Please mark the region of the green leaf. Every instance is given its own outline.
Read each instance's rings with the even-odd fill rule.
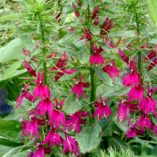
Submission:
[[[101,84],[101,85],[97,87],[96,92],[98,98],[100,95],[104,98],[115,96],[120,96],[126,94],[128,94],[126,93],[130,90],[128,89],[126,89],[120,86],[111,86],[113,87],[109,86],[105,85],[106,84]]]
[[[27,44],[27,48],[28,46],[29,41],[24,39],[16,38],[14,39],[5,46],[0,49],[0,63],[2,63],[15,59],[20,59],[25,57],[23,53],[22,54],[22,50]]]
[[[81,152],[84,153],[90,152],[98,146],[101,140],[100,136],[101,128],[97,122],[96,122],[92,124],[90,124],[85,126],[81,132],[81,134],[80,132],[77,136],[76,134],[76,139],[78,142]]]
[[[20,16],[21,15],[15,14],[10,14],[8,15],[4,15],[0,17],[0,22],[13,21],[17,20]]]
[[[63,108],[64,112],[68,114],[72,114],[76,112],[81,109],[82,106],[80,101],[73,95],[68,97],[67,97],[64,104]]]
[[[96,67],[94,69],[96,73],[100,80],[102,80],[104,84],[106,84],[108,86],[112,87],[113,86],[113,82],[111,78],[109,77],[107,73],[103,72],[100,68]]]
[[[0,136],[4,138],[9,139],[11,141],[15,141],[19,143],[22,143],[21,130],[21,124],[19,122],[12,120],[6,120],[0,119]]]
[[[87,48],[85,46],[84,48],[80,48],[80,62],[81,64],[85,64],[89,62],[89,58],[90,56]]]
[[[100,31],[100,28],[94,25],[90,25],[90,29],[93,35],[99,35]]]
[[[8,146],[0,144],[0,155],[1,157],[6,153],[13,148],[12,146]]]
[[[18,70],[17,69],[21,66],[22,62],[21,61],[18,61],[14,62],[11,64],[10,65],[8,64],[7,68],[2,69],[3,73],[0,73],[0,81],[6,80],[13,77],[21,74],[26,72],[26,69]]]
[[[152,18],[152,19],[156,25],[157,27],[157,8],[156,10],[157,6],[157,1],[155,0],[149,0],[145,1],[147,2],[150,14]]]
[[[16,154],[18,153],[16,152],[19,152],[22,148],[22,146],[18,146],[20,147],[16,147],[12,149],[2,156],[3,157],[11,157]]]

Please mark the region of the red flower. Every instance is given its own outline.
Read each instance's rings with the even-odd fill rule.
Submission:
[[[84,29],[84,35],[79,39],[81,40],[85,39],[89,41],[90,40],[92,39],[92,34],[90,30],[88,29]]]
[[[30,55],[30,51],[27,50],[23,48],[23,51],[24,55],[29,56]]]
[[[118,110],[117,117],[118,121],[120,121],[124,122],[124,121],[129,119],[128,114],[129,116],[129,103],[125,101],[122,101],[122,102],[118,104]]]
[[[38,147],[33,153],[31,157],[45,157],[45,153],[44,148],[42,145],[39,145]]]
[[[90,57],[90,63],[91,65],[96,64],[96,65],[100,64],[104,64],[104,60],[102,56],[99,54],[103,51],[102,47],[98,48],[97,47],[95,44],[92,44],[92,50],[93,52]]]
[[[79,149],[78,144],[72,136],[66,135],[66,139],[64,140],[63,141],[63,153],[66,154],[68,152],[70,152],[77,156],[81,153],[80,152]]]
[[[153,113],[155,117],[156,115],[156,102],[154,98],[152,96],[157,90],[157,88],[152,89],[151,90],[149,86],[148,88],[148,92],[147,97],[144,97],[140,105],[140,109],[144,114],[148,115],[149,113]]]
[[[107,17],[104,22],[102,26],[101,27],[102,30],[101,30],[100,34],[103,35],[107,34],[110,30],[111,29],[112,29],[114,25],[112,21]]]
[[[82,96],[84,96],[84,89],[83,88],[89,87],[89,82],[82,82],[82,78],[83,79],[81,76],[80,81],[75,82],[77,83],[72,87],[72,92],[73,94],[77,94],[77,97],[80,98]]]
[[[46,98],[50,98],[50,92],[49,88],[45,85],[44,86],[43,80],[44,82],[44,73],[40,74],[41,73],[38,73],[36,81],[35,80],[36,86],[34,90],[33,99],[35,100],[37,97],[38,95],[41,99]]]
[[[28,134],[30,134],[32,139],[35,135],[37,139],[38,137],[39,139],[38,126],[38,122],[36,118],[32,118],[32,120],[31,121],[23,120],[22,123],[22,132],[23,136],[28,136]]]
[[[57,52],[53,52],[46,57],[48,58],[54,58],[57,54]]]
[[[130,61],[129,66],[131,72],[124,77],[122,81],[123,85],[126,86],[132,86],[130,87],[134,86],[138,86],[141,82],[141,77],[140,76],[136,71],[137,67],[136,69],[136,63],[134,61]]]
[[[104,66],[102,70],[107,73],[108,73],[108,74],[113,80],[115,77],[119,77],[119,72],[118,67],[117,69],[114,65],[114,63],[110,63],[112,64],[107,64],[109,65]]]
[[[145,131],[141,130],[136,129],[134,126],[132,127],[127,131],[126,136],[129,138],[134,138],[138,135],[143,135],[145,133],[143,132]]]
[[[108,100],[107,98],[103,103],[102,97],[100,97],[100,102],[96,101],[98,102],[95,103],[96,109],[94,113],[94,117],[98,116],[98,120],[100,121],[103,117],[103,116],[107,119],[109,115],[112,115],[112,111],[111,111],[110,107],[107,106],[106,103]]]
[[[99,24],[100,20],[99,18],[95,18],[94,23],[93,24],[97,26]]]
[[[17,99],[16,103],[17,103],[16,107],[19,108],[20,107],[22,103],[24,98],[28,99],[29,101],[33,102],[33,95],[27,91],[28,84],[27,83],[24,87],[24,89],[22,93],[21,93]]]
[[[150,130],[152,127],[152,125],[149,117],[144,115],[141,115],[138,120],[134,125],[134,127],[138,127],[142,130],[144,131],[144,129],[146,129]]]
[[[56,105],[56,109],[54,109],[48,114],[50,114],[49,117],[50,115],[50,120],[49,121],[50,125],[54,128],[59,128],[61,125],[66,126],[66,119],[65,114],[61,111],[60,110],[64,103],[64,100],[63,100],[59,103],[57,99],[55,99]]]
[[[129,91],[128,96],[128,100],[131,101],[138,100],[140,103],[142,101],[144,93],[144,90],[142,86],[140,85],[134,87]]]
[[[118,49],[118,52],[120,56],[123,60],[125,62],[128,64],[129,64],[129,59],[124,52],[120,49]]]
[[[55,144],[59,146],[60,144],[61,146],[62,139],[59,133],[58,133],[54,130],[50,130],[47,135],[43,142],[41,143],[45,144],[49,143],[50,144],[50,148],[52,148]]]
[[[41,115],[45,115],[47,111],[49,114],[50,116],[50,114],[53,109],[53,105],[50,99],[49,98],[45,98],[43,99],[39,102],[39,103],[36,108],[39,112]]]
[[[153,59],[156,55],[157,51],[156,53],[156,50],[153,50],[143,59],[147,61]]]
[[[74,13],[77,18],[78,16],[79,18],[80,14],[77,9],[76,5],[73,3],[72,4],[72,8],[74,9]]]
[[[85,117],[89,116],[88,115],[88,112],[83,111],[79,111],[75,113],[71,115],[70,115],[69,119],[67,123],[67,129],[69,129],[73,131],[75,131],[76,130],[79,134],[81,126],[83,124],[85,124]]]
[[[94,19],[97,15],[99,11],[99,7],[97,5],[96,7],[95,5],[94,10],[92,14],[91,19]]]
[[[24,66],[27,70],[32,76],[36,77],[36,72],[31,66],[28,61],[24,60],[23,64]]]
[[[128,74],[123,78],[122,82],[124,86],[131,86],[131,87],[139,84],[140,80],[140,77],[138,73],[134,72],[133,72],[129,74]]]
[[[77,70],[71,69],[66,69],[67,61],[68,61],[67,54],[64,52],[59,60],[54,67],[51,68],[52,71],[56,70],[60,70],[59,71],[55,77],[55,81],[59,80],[61,77],[62,76],[65,74],[74,74],[72,73],[77,72]]]
[[[149,70],[150,70],[157,65],[157,57],[155,57],[148,66],[147,68],[149,72]]]

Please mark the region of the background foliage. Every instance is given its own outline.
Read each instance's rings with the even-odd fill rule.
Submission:
[[[49,5],[42,7],[39,2],[43,3],[42,0],[33,1],[29,0],[4,0],[0,2],[0,76],[0,87],[6,88],[8,91],[8,98],[7,102],[12,106],[15,107],[17,97],[21,91],[21,87],[27,82],[27,73],[22,64],[25,57],[21,50],[26,47],[28,50],[33,52],[31,57],[38,55],[40,58],[41,48],[34,48],[41,36],[39,29],[40,22],[37,18],[42,11],[41,17],[43,20],[44,26],[47,31],[45,40],[46,50],[49,53],[56,51],[62,53],[65,51],[77,60],[80,59],[80,63],[79,67],[85,74],[87,70],[85,66],[89,59],[88,53],[84,53],[87,49],[82,41],[78,41],[81,35],[81,29],[78,21],[74,16],[71,6],[72,1],[61,0],[55,1],[48,0]],[[157,153],[157,137],[153,137],[148,133],[148,137],[137,137],[133,139],[128,139],[125,137],[126,125],[117,122],[116,117],[116,113],[111,119],[105,120],[100,122],[101,124],[94,123],[84,127],[81,133],[75,136],[80,146],[81,152],[90,157],[127,157],[139,156],[144,157],[155,157]],[[114,42],[117,42],[120,38],[125,38],[127,44],[134,45],[134,53],[130,54],[130,51],[126,50],[127,53],[132,57],[138,54],[139,50],[138,47],[146,42],[148,42],[153,45],[157,43],[156,36],[156,28],[151,19],[157,24],[157,13],[155,7],[157,2],[152,0],[147,0],[147,2],[143,0],[100,0],[98,1],[93,1],[93,6],[96,4],[101,4],[102,10],[101,15],[106,17],[109,16],[114,22],[114,27],[112,31],[109,35],[109,38],[113,38]],[[29,110],[29,103],[28,106],[24,105],[20,111],[15,110],[10,114],[0,118],[0,156],[7,157],[14,157],[26,156],[32,146],[32,141],[27,141],[25,145],[21,135],[20,114],[24,113]],[[117,97],[129,91],[123,88],[118,78],[114,83],[106,74],[102,74],[99,68],[94,68],[100,81],[104,83],[96,88],[97,96],[102,95],[104,99],[111,95],[115,97],[111,103],[109,104],[116,103]],[[67,97],[65,102],[64,111],[69,114],[79,110],[86,101],[78,102],[69,94],[67,94],[72,85],[71,83],[66,84],[66,82],[76,75],[62,77],[59,82],[53,84],[54,96],[58,94],[62,96]],[[144,64],[142,70],[144,75],[144,79],[155,84],[157,84],[156,74],[157,76],[156,67],[149,73],[145,70],[147,65]],[[117,49],[109,49],[104,45],[107,54],[111,59],[115,59],[120,69],[123,69],[125,66],[122,62],[117,54]],[[58,23],[55,17],[59,14],[61,14],[62,21]],[[77,33],[69,33],[69,28],[74,27]],[[99,30],[93,27],[91,30],[97,35]],[[55,61],[51,62],[47,62],[48,67],[54,65]],[[141,56],[145,56],[151,50],[147,49]],[[86,7],[87,0],[83,0],[84,7]],[[56,154],[58,152],[58,156],[63,156],[57,149]],[[74,63],[78,68],[78,63],[74,61]],[[117,111],[116,106],[112,110]],[[120,48],[124,48],[122,44]],[[50,77],[53,78],[54,74]],[[48,80],[50,83],[52,80]]]

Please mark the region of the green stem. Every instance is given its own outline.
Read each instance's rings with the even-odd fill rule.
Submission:
[[[141,75],[142,73],[142,56],[141,51],[138,51],[138,70],[140,73]],[[140,28],[138,15],[136,10],[134,7],[136,21],[136,28],[137,34],[139,37],[140,33]],[[139,38],[137,40],[139,46],[140,41],[139,43]]]
[[[96,86],[95,88],[95,80],[94,79],[95,73],[94,69],[91,65],[90,67],[90,102],[94,102],[96,98],[95,90]],[[87,14],[88,26],[90,25],[90,9],[88,4]],[[91,56],[93,52],[92,49],[92,41],[89,41],[90,50],[90,54]],[[91,113],[93,114],[94,110],[93,109],[93,104],[92,107]]]
[[[45,41],[46,43],[45,36],[45,32],[42,18],[41,17],[39,13],[40,30],[41,32],[42,49],[43,61],[44,76],[44,82],[47,86],[47,68],[46,59],[45,58],[46,54]]]
[[[91,65],[90,70],[90,88],[91,86],[90,93],[90,102],[94,102],[95,100],[95,82],[94,78],[95,72],[93,67]],[[92,42],[90,42],[90,54],[92,54]]]

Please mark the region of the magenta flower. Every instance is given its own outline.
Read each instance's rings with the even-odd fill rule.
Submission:
[[[74,13],[77,18],[78,16],[79,18],[80,14],[77,9],[76,5],[73,3],[72,4],[72,8],[74,9]]]
[[[141,78],[140,75],[136,72],[137,68],[136,66],[136,62],[132,61],[130,61],[129,66],[129,68],[131,72],[125,76],[122,80],[123,85],[126,86],[132,86],[130,87],[134,86],[138,86],[141,82]]]
[[[126,101],[122,101],[122,102],[118,104],[118,110],[117,117],[118,121],[120,121],[124,122],[124,121],[129,119],[128,114],[129,116],[129,103]]]
[[[67,61],[68,61],[67,54],[64,52],[59,60],[54,67],[51,68],[52,71],[59,71],[55,77],[55,81],[59,80],[61,77],[62,76],[65,74],[74,74],[72,73],[77,72],[77,70],[71,69],[66,69]]]
[[[84,88],[89,87],[89,82],[82,82],[83,76],[82,78],[81,76],[80,81],[76,81],[75,85],[72,87],[72,93],[77,95],[78,99],[82,96],[84,96]]]
[[[64,140],[63,141],[63,153],[65,154],[69,152],[73,153],[74,155],[78,156],[80,153],[79,149],[78,144],[72,136],[66,135],[66,139]]]
[[[30,121],[23,120],[22,123],[22,134],[24,137],[29,135],[30,133],[30,138],[32,139],[34,137],[39,138],[38,127],[38,123],[36,119],[33,119]]]
[[[92,44],[92,50],[93,52],[90,57],[90,63],[91,65],[96,64],[96,65],[100,64],[104,64],[104,60],[102,56],[99,54],[103,51],[102,47],[98,48],[97,47],[95,44]]]
[[[136,72],[137,70],[136,62],[131,60],[130,60],[129,64],[129,68],[132,73],[133,71]]]
[[[112,48],[117,48],[121,41],[121,37],[115,44],[111,39],[110,41],[107,37],[106,40],[106,41],[109,47]]]
[[[53,109],[53,105],[50,99],[49,98],[45,98],[43,99],[39,102],[39,103],[36,108],[39,112],[41,115],[45,115],[47,111],[49,114],[50,116],[50,114]]]
[[[27,70],[32,76],[36,77],[36,72],[29,63],[28,61],[24,60],[23,64],[24,66]]]
[[[140,109],[144,114],[148,115],[149,113],[153,113],[155,117],[156,115],[156,102],[154,98],[151,97],[153,96],[148,96],[144,98],[143,99],[140,105]]]
[[[85,122],[85,118],[88,116],[88,112],[83,111],[79,111],[75,113],[71,115],[70,114],[69,120],[67,122],[67,128],[68,130],[77,131],[79,133],[81,129],[81,125],[84,124],[85,124],[86,120]]]
[[[90,30],[88,29],[84,29],[84,34],[80,39],[80,40],[87,39],[85,40],[90,41],[92,38],[92,34]]]
[[[42,143],[42,144],[46,144],[49,143],[50,144],[50,148],[51,148],[55,145],[59,145],[57,146],[61,145],[62,139],[59,133],[58,133],[54,130],[50,130],[47,135],[43,142]]]
[[[91,19],[94,19],[97,15],[99,11],[99,7],[97,5],[96,7],[95,5],[94,10],[92,14]]]
[[[148,87],[148,92],[147,97],[144,97],[140,105],[140,109],[144,114],[148,115],[149,113],[153,113],[155,117],[156,115],[156,102],[154,98],[152,96],[157,90],[157,88],[150,89],[149,85]]]
[[[122,80],[123,85],[126,86],[132,86],[130,87],[134,86],[137,86],[141,81],[140,75],[137,73],[133,71],[133,72],[130,73],[125,76]]]
[[[68,60],[66,52],[64,52],[61,57],[53,68],[50,69],[53,70],[57,70],[58,68],[63,69],[66,67]]]
[[[119,72],[118,68],[114,66],[114,63],[110,63],[112,64],[109,64],[105,66],[104,66],[102,70],[107,73],[108,73],[108,74],[113,80],[115,77],[119,77]]]
[[[64,100],[63,100],[59,103],[57,99],[55,99],[56,105],[56,109],[53,109],[49,114],[50,118],[49,122],[51,126],[55,128],[59,128],[61,125],[66,126],[66,118],[64,113],[60,111],[60,110],[64,103]]]
[[[140,85],[134,87],[129,91],[128,96],[128,100],[131,101],[138,100],[140,103],[142,101],[144,93],[144,90],[142,86]]]
[[[132,128],[134,127],[130,128],[131,129],[127,130],[126,136],[129,138],[134,138],[138,135],[137,134],[136,128]]]
[[[149,64],[147,68],[149,72],[152,68],[153,70],[153,66],[154,68],[157,64],[157,57],[153,58],[153,59],[150,64]]]
[[[37,78],[35,82],[36,84],[36,88],[35,86],[33,98],[35,100],[37,97],[38,95],[41,99],[46,98],[50,98],[50,92],[49,88],[45,85],[44,85],[43,81],[44,83],[44,73],[40,74],[41,73],[38,73]]]
[[[100,34],[103,35],[107,34],[110,30],[111,29],[112,29],[114,25],[112,21],[107,17],[104,22],[102,26],[101,25],[101,30]]]
[[[72,74],[76,72],[77,72],[77,70],[71,69],[62,69],[62,71],[59,71],[55,77],[54,81],[55,80],[56,81],[60,79],[64,74]]]
[[[129,64],[129,59],[124,52],[120,49],[118,49],[118,52],[120,56],[123,60],[125,62],[128,64]]]
[[[100,20],[98,17],[97,18],[96,17],[93,23],[93,24],[97,26],[99,24]]]
[[[23,49],[23,53],[25,56],[29,56],[30,55],[30,51],[24,48]]]
[[[31,157],[45,157],[45,153],[44,148],[42,145],[39,145],[35,151],[33,153]]]
[[[153,113],[155,117],[156,115],[156,102],[154,98],[150,97],[145,97],[142,101],[140,105],[140,110],[144,112],[143,113],[147,114],[148,116],[149,113]]]
[[[21,93],[17,99],[16,104],[17,104],[16,107],[19,108],[20,107],[22,103],[24,98],[28,99],[30,102],[33,102],[33,95],[27,91],[28,84],[27,83],[24,87],[24,89],[22,93]]]
[[[154,58],[154,56],[155,58],[157,54],[156,50],[152,50],[144,59],[146,61],[148,61]]]
[[[98,102],[99,101],[95,102],[96,109],[94,113],[94,117],[98,116],[98,119],[99,121],[104,117],[107,119],[109,115],[112,115],[112,111],[111,111],[110,107],[107,106],[106,103],[108,100],[107,98],[104,102],[102,99],[102,97],[100,97],[100,101]]]
[[[132,127],[127,131],[126,136],[129,138],[134,138],[138,135],[143,135],[144,134],[144,130],[140,130],[136,129],[134,126]]]
[[[48,58],[53,58],[57,56],[57,52],[55,52],[57,51],[53,52],[46,57]]]
[[[50,120],[49,121],[50,125],[56,128],[58,128],[62,125],[65,126],[66,124],[66,119],[64,113],[58,110],[54,110],[54,108],[50,114]]]
[[[152,127],[151,121],[149,117],[145,115],[141,115],[138,120],[134,125],[134,127],[138,128],[136,127],[138,127],[142,130],[144,131],[144,129],[146,129],[150,130]]]
[[[140,129],[144,131],[144,129],[146,129],[150,130],[152,128],[152,124],[149,117],[145,115],[141,115],[137,121],[134,125],[135,127],[139,127]]]

